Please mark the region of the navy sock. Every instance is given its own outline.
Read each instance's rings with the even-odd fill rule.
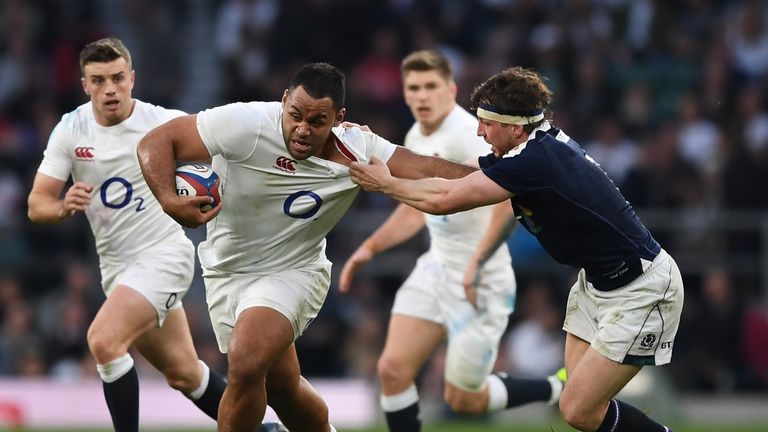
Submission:
[[[394,432],[419,432],[421,429],[421,423],[419,405],[417,402],[401,410],[389,412],[385,412],[385,415],[389,431]]]
[[[218,409],[226,384],[222,376],[213,370],[209,368],[209,378],[208,385],[201,398],[192,401],[198,408],[210,417],[215,420],[217,419]]]
[[[510,408],[522,405],[527,403],[541,401],[548,402],[552,394],[552,384],[546,379],[521,379],[513,378],[504,373],[495,373],[502,381],[506,388],[508,396],[506,408]]]
[[[669,428],[658,423],[653,420],[638,409],[626,403],[614,399],[610,401],[605,418],[596,432],[633,432],[637,431],[650,432],[672,432]]]
[[[138,432],[139,406],[139,386],[137,374],[135,367],[132,367],[127,373],[112,383],[103,382],[103,389],[106,401],[112,420],[115,432]]]

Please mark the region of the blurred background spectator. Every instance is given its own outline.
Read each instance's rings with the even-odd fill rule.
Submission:
[[[412,49],[439,48],[451,58],[456,70],[460,104],[466,106],[474,85],[511,64],[539,68],[555,91],[554,122],[571,132],[612,177],[660,241],[678,261],[686,283],[686,306],[670,374],[681,391],[726,393],[768,390],[768,192],[768,33],[768,5],[765,1],[527,0],[379,0],[363,2],[348,0],[236,0],[142,1],[0,0],[0,376],[49,376],[69,380],[96,374],[85,347],[85,328],[102,299],[91,235],[82,215],[54,227],[28,224],[24,200],[53,124],[64,114],[86,100],[78,83],[78,52],[87,41],[109,35],[121,37],[135,54],[137,98],[193,112],[218,104],[246,100],[277,100],[296,66],[309,61],[330,61],[344,70],[348,78],[348,120],[370,125],[379,134],[399,144],[412,121],[400,95],[399,60]],[[360,275],[350,296],[340,296],[333,287],[319,318],[297,344],[304,371],[311,376],[375,378],[375,359],[384,342],[387,314],[396,288],[426,245],[416,240],[386,253]],[[561,362],[563,304],[575,273],[544,257],[520,229],[510,241],[520,295],[501,359],[522,374],[545,375]],[[328,256],[340,263],[395,205],[385,196],[362,193],[341,225],[329,237]],[[199,353],[220,371],[227,366],[214,345],[199,275],[185,301]],[[442,382],[439,355],[424,379],[427,385]],[[188,231],[199,242],[202,232]]]

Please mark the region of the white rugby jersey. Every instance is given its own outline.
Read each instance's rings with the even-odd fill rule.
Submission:
[[[185,235],[181,226],[165,214],[143,178],[136,153],[139,140],[151,129],[171,119],[186,114],[181,111],[167,109],[134,99],[135,105],[129,118],[114,126],[106,127],[99,125],[95,119],[91,102],[82,105],[73,111],[64,115],[51,134],[38,171],[51,177],[65,181],[71,176],[74,181],[81,181],[93,186],[91,201],[85,212],[95,239],[97,251],[103,264],[120,263],[137,255],[143,250],[154,245],[184,239]]]
[[[451,268],[463,272],[474,252],[477,245],[487,231],[492,212],[492,205],[444,216],[425,214],[427,227],[430,234],[430,252],[439,260]],[[476,118],[457,104],[444,120],[436,131],[427,136],[422,133],[418,122],[414,123],[406,136],[404,145],[415,153],[440,157],[462,163],[490,153],[490,146],[476,134],[478,122]],[[492,271],[506,267],[512,264],[507,247],[500,247],[483,266],[484,271]]]
[[[271,273],[290,268],[298,268],[312,262],[325,259],[325,237],[345,213],[360,188],[351,181],[347,166],[313,156],[301,161],[293,160],[286,148],[280,121],[283,106],[278,102],[251,102],[231,104],[203,111],[197,116],[197,127],[204,143],[213,157],[213,168],[221,178],[222,211],[207,226],[207,239],[199,245],[199,256],[204,272]],[[340,150],[349,157],[367,163],[372,155],[387,162],[397,147],[377,135],[355,128],[346,129],[339,127],[333,129]]]

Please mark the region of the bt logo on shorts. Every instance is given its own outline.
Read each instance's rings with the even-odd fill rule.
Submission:
[[[293,174],[296,169],[295,165],[296,161],[292,159],[282,156],[281,156],[276,159],[275,164],[273,167],[285,172]]]
[[[95,156],[94,157],[93,151],[93,147],[77,147],[73,150],[75,155],[78,160],[93,160]]]

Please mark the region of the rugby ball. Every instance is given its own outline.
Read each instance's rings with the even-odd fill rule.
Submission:
[[[200,209],[204,212],[209,210],[220,202],[220,194],[219,190],[220,184],[220,180],[218,176],[209,165],[196,163],[192,164],[184,164],[177,167],[175,174],[176,191],[179,196],[209,196],[213,198],[213,203],[202,205]]]

